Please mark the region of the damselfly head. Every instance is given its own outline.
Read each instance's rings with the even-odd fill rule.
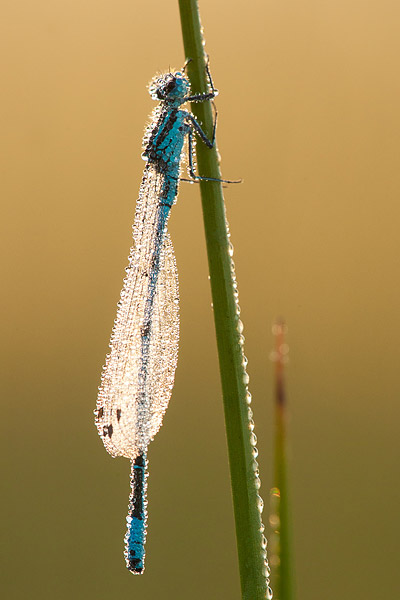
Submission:
[[[177,100],[182,100],[185,96],[189,94],[190,86],[189,82],[185,76],[180,72],[176,72],[174,73],[167,73],[160,76],[156,76],[151,82],[149,86],[149,92],[153,99],[156,100],[166,101],[173,104]]]

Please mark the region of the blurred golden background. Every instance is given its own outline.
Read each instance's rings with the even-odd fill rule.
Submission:
[[[1,100],[2,294],[2,597],[8,600],[231,598],[240,598],[223,415],[198,186],[183,185],[169,223],[180,274],[181,314],[180,357],[172,400],[161,430],[150,448],[149,527],[145,575],[133,578],[124,567],[123,546],[129,487],[129,461],[110,459],[96,433],[92,413],[128,254],[135,203],[143,166],[140,154],[142,132],[153,104],[145,86],[156,71],[182,67],[184,60],[177,2],[8,0],[4,1],[0,26],[2,96]],[[287,372],[291,420],[291,475],[298,600],[393,599],[398,591],[399,485],[399,258],[400,10],[397,1],[250,3],[201,0],[201,11],[213,76],[218,90],[218,141],[225,178],[243,177],[244,185],[228,187],[225,194],[235,256],[257,433],[266,523],[272,462],[272,321],[283,314],[289,326],[290,363]]]

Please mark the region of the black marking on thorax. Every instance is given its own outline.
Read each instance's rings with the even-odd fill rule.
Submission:
[[[157,147],[158,147],[162,144],[177,120],[178,109],[173,109],[170,113],[170,114],[168,118],[164,124],[163,129],[160,134],[156,142]]]
[[[161,157],[157,155],[157,151],[164,141],[173,127],[177,119],[177,115],[181,111],[177,108],[171,109],[164,108],[161,113],[157,122],[153,129],[143,154],[145,156],[153,163],[158,164],[161,169],[166,166],[166,162]]]

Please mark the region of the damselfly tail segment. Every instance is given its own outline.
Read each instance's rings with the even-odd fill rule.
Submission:
[[[192,136],[195,135],[210,148],[215,144],[215,127],[210,141],[192,113],[180,108],[186,101],[201,102],[214,99],[216,92],[207,66],[210,89],[208,93],[191,95],[189,81],[181,72],[167,73],[154,79],[148,88],[152,97],[160,102],[153,114],[152,122],[147,128],[143,142],[143,157],[146,163],[137,203],[133,228],[133,242],[110,342],[110,350],[103,370],[96,408],[96,426],[106,449],[113,457],[124,456],[132,460],[131,493],[128,520],[128,529],[125,539],[125,559],[130,572],[141,574],[144,569],[144,548],[146,533],[146,465],[147,447],[159,429],[171,395],[177,362],[179,330],[179,300],[177,270],[171,241],[166,229],[171,208],[176,201],[181,171],[181,162],[185,138],[189,139],[189,174],[196,180],[217,180],[193,174]]]
[[[125,535],[125,558],[127,568],[134,574],[142,574],[144,570],[145,542],[146,536],[147,512],[147,479],[148,475],[146,454],[142,453],[131,464],[131,490],[127,521],[127,531]]]

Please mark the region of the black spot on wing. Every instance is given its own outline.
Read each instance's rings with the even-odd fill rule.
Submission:
[[[121,409],[117,409],[117,420],[119,423],[121,416],[121,411],[122,413]]]
[[[103,436],[105,437],[108,435],[111,439],[113,432],[113,427],[110,423],[110,425],[105,425],[103,428]]]

